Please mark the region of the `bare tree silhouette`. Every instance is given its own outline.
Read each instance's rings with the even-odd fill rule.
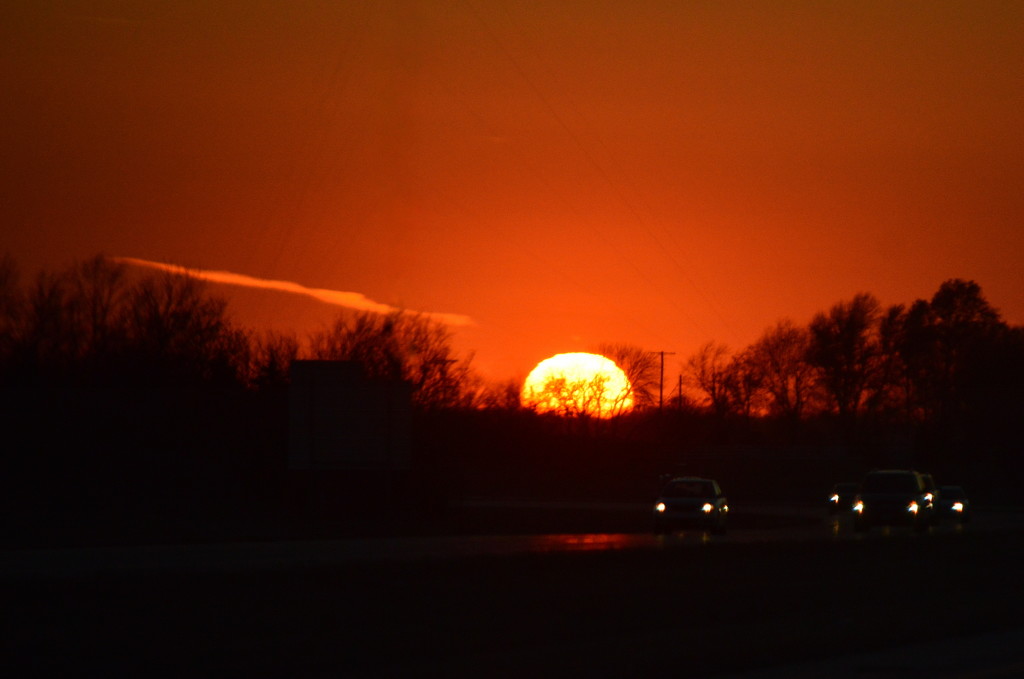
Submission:
[[[458,407],[467,403],[467,386],[471,378],[470,358],[457,358],[451,343],[451,334],[446,326],[423,315],[401,312],[382,315],[369,312],[341,314],[330,328],[313,334],[310,338],[311,356],[317,359],[354,361],[360,365],[367,376],[373,378],[407,380],[412,386],[413,402],[424,409]]]
[[[748,348],[734,356],[725,368],[725,388],[731,412],[749,418],[767,412],[768,396],[764,388],[764,375],[750,348]]]
[[[205,282],[193,277],[167,273],[161,273],[142,280],[131,289],[128,296],[126,327],[129,354],[142,374],[149,373],[148,378],[171,382],[220,381],[235,381],[245,335],[232,327],[226,315],[227,301],[208,293]]]
[[[661,387],[660,380],[660,364],[656,354],[645,350],[637,346],[619,343],[620,344],[602,344],[598,346],[598,353],[612,360],[625,374],[631,386],[633,403],[633,407],[639,409],[647,408],[657,405],[657,396]]]
[[[880,305],[876,297],[862,292],[847,302],[836,303],[828,312],[815,315],[810,324],[809,362],[819,370],[820,383],[839,416],[847,420],[855,418],[865,403],[878,363],[877,323]]]
[[[726,415],[730,409],[729,379],[730,351],[726,345],[710,342],[705,344],[695,353],[687,359],[684,371],[684,383],[701,394],[704,400],[704,405],[717,415]]]
[[[762,386],[769,395],[769,412],[795,420],[800,419],[806,412],[813,397],[814,381],[813,368],[806,362],[809,345],[809,335],[807,329],[798,327],[789,319],[784,319],[764,332],[751,348],[749,359],[756,366],[762,378]]]
[[[84,384],[133,384],[141,382],[175,382],[208,380],[237,381],[240,359],[245,353],[245,334],[231,326],[226,315],[226,300],[210,296],[203,282],[187,276],[164,274],[130,282],[124,266],[100,255],[55,273],[42,270],[25,294],[18,289],[9,257],[0,268],[0,316],[3,324],[5,375],[23,383]]]
[[[70,312],[85,353],[100,354],[107,352],[113,343],[121,342],[121,324],[128,293],[125,265],[113,262],[107,258],[99,255],[73,266],[71,280],[71,305]]]
[[[23,323],[23,314],[25,301],[19,285],[19,273],[14,259],[8,255],[3,255],[0,259],[0,376],[7,370],[18,342]]]
[[[588,377],[573,377],[557,371],[547,377],[539,389],[531,386],[524,391],[524,406],[542,413],[553,413],[562,417],[580,419],[599,418],[609,418],[622,414],[632,401],[632,396],[628,388],[615,393],[609,383],[609,376],[601,372]]]
[[[908,408],[917,412],[925,419],[949,420],[963,413],[974,396],[986,393],[992,386],[1003,382],[1004,376],[1012,374],[1013,357],[1002,350],[1013,333],[1001,319],[999,314],[984,298],[978,285],[972,281],[954,279],[943,283],[930,301],[917,300],[906,313],[899,316],[898,334],[893,341],[905,371]]]
[[[284,387],[288,385],[291,365],[300,356],[300,344],[294,335],[275,332],[259,333],[251,333],[247,336],[246,375],[245,379],[248,385],[257,389]]]
[[[486,384],[481,387],[478,400],[479,405],[483,408],[504,411],[516,411],[522,409],[522,385],[525,381],[525,377],[507,379],[494,383]]]

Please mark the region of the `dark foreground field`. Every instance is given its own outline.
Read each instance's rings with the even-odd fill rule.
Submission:
[[[1018,533],[965,533],[936,535],[905,534],[859,540],[758,544],[712,543],[659,551],[555,554],[346,565],[228,574],[140,574],[69,581],[30,581],[4,585],[3,659],[10,676],[268,676],[291,677],[407,676],[708,676],[750,668],[1018,626],[1024,599],[1020,578],[1024,540]]]

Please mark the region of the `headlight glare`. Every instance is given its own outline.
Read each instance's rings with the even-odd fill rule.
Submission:
[[[705,503],[702,507],[702,511],[705,513],[709,513],[714,510],[714,506],[710,503]]]
[[[915,501],[911,501],[907,507],[907,511],[908,511],[914,514],[918,513],[919,509],[919,504]]]
[[[864,505],[863,502],[858,500],[854,504],[852,508],[854,512],[858,513],[862,513],[864,509]]]
[[[655,511],[659,513],[663,513],[666,509],[666,507],[665,503],[661,502],[660,502],[655,505]]]

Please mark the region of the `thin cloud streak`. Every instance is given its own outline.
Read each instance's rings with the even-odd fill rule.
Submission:
[[[188,275],[215,283],[270,290],[302,295],[336,306],[382,314],[386,314],[403,311],[397,307],[377,302],[360,293],[318,288],[310,288],[294,282],[260,278],[224,271],[196,269],[153,261],[127,257],[112,257],[113,260],[127,264],[160,270],[179,275]],[[474,325],[472,319],[465,315],[440,312],[421,312],[423,315],[450,326],[465,326]]]

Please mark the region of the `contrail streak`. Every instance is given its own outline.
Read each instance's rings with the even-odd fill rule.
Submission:
[[[196,269],[158,262],[128,257],[113,257],[112,260],[131,265],[155,269],[181,275],[187,275],[212,282],[245,287],[273,290],[306,296],[332,305],[383,314],[403,311],[396,307],[374,301],[360,293],[318,288],[310,288],[294,282],[259,278],[225,271]],[[421,312],[426,316],[450,326],[466,326],[475,324],[470,317],[464,315],[439,312]]]

